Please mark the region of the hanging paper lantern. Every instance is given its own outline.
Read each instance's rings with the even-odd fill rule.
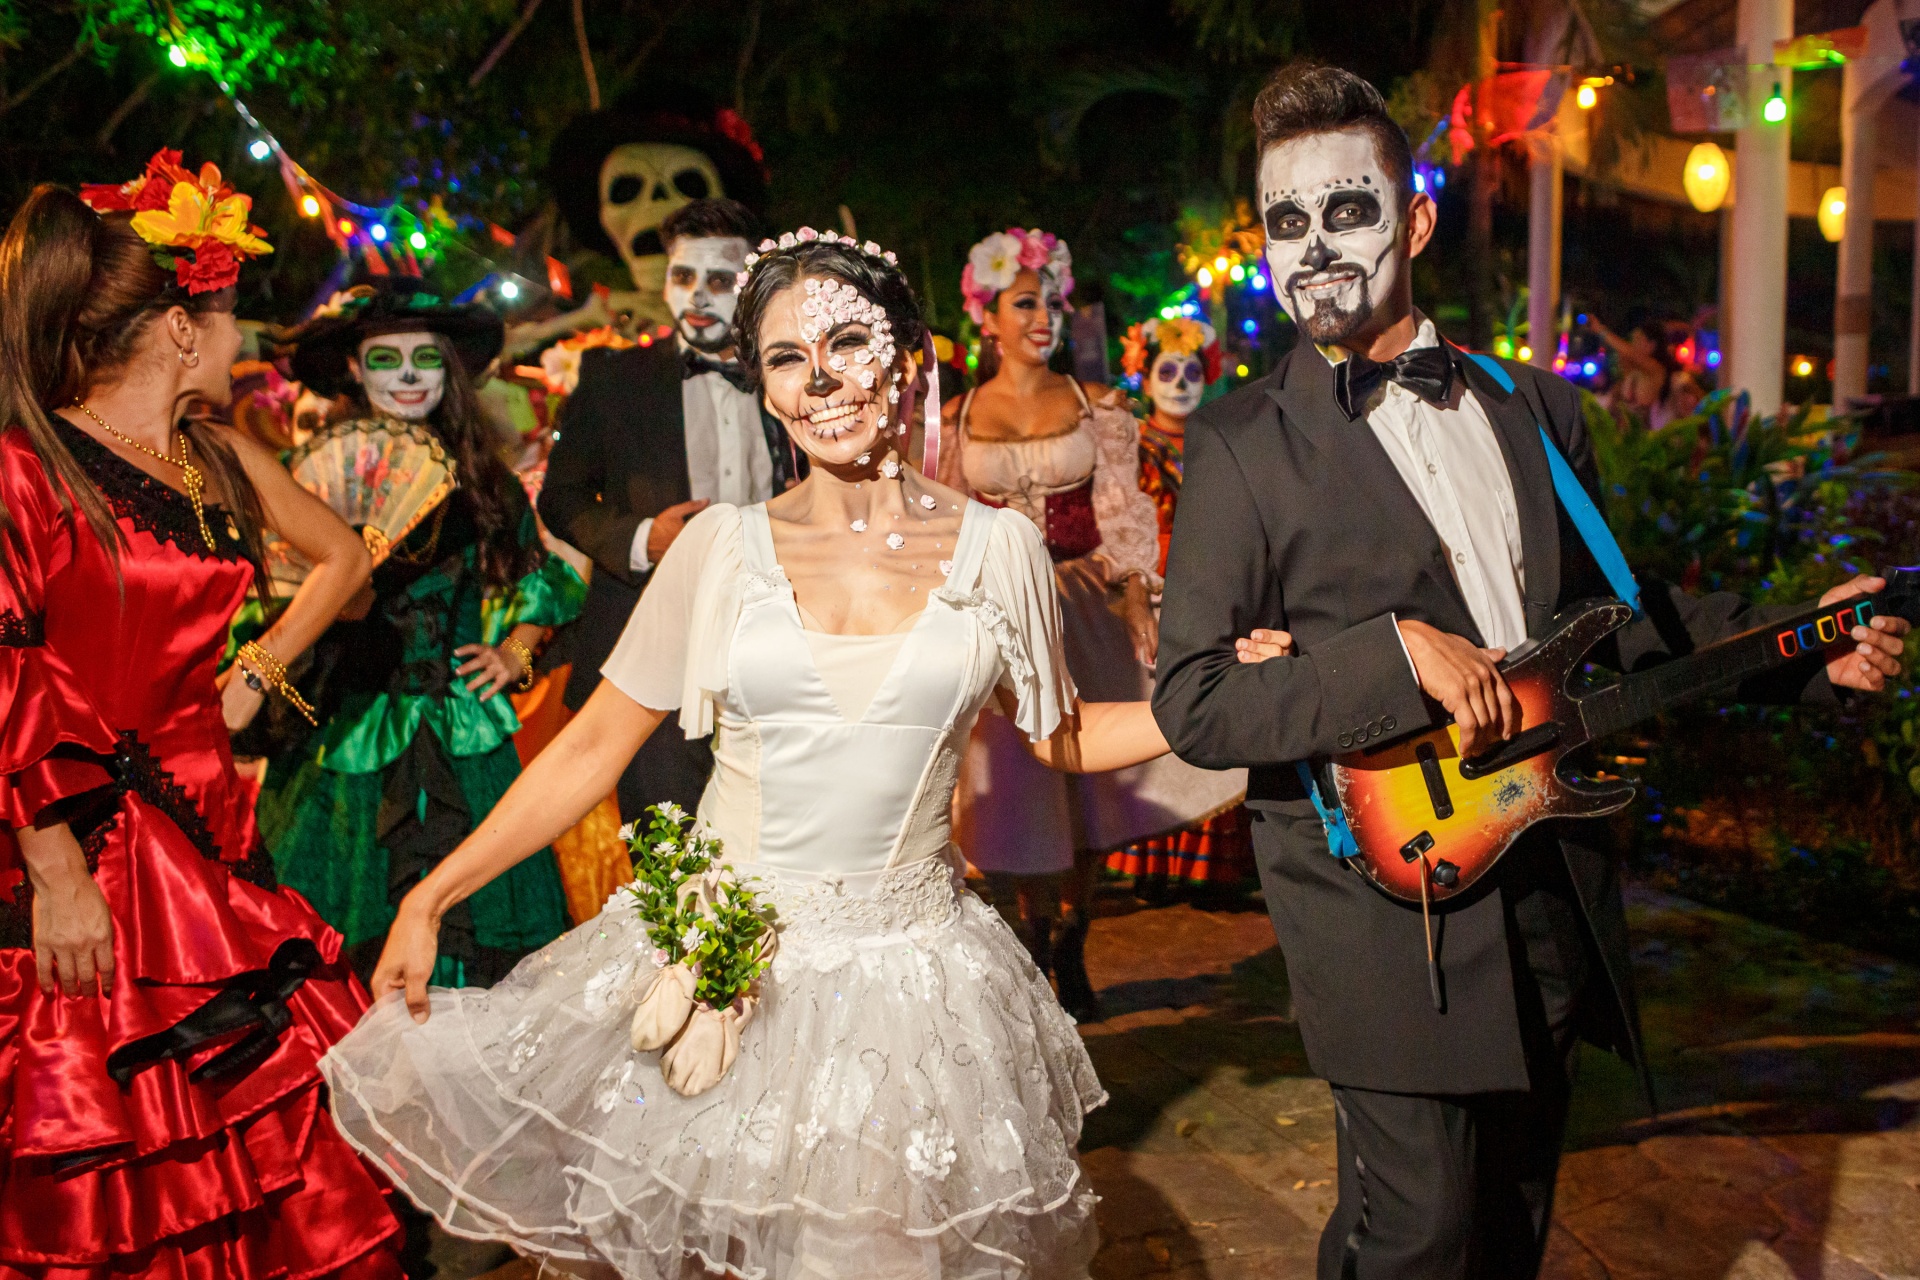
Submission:
[[[1817,222],[1822,235],[1828,242],[1837,243],[1843,239],[1847,201],[1847,192],[1843,186],[1835,186],[1828,189],[1820,199],[1817,215]]]
[[[1692,148],[1686,160],[1683,176],[1683,186],[1692,205],[1700,212],[1710,212],[1719,208],[1724,201],[1730,185],[1730,165],[1724,152],[1715,142],[1703,141]]]

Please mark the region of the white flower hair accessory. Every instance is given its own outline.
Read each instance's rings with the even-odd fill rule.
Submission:
[[[1065,242],[1055,235],[1036,228],[1009,227],[1006,231],[989,234],[971,249],[961,280],[965,308],[976,325],[984,323],[986,310],[996,296],[1011,285],[1022,270],[1032,270],[1050,276],[1058,286],[1063,299],[1069,298],[1074,287],[1071,253]]]

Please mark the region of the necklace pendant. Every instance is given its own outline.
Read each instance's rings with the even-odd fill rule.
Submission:
[[[178,463],[182,470],[182,481],[204,542],[209,552],[216,550],[215,541],[206,519],[203,497],[204,479],[198,468],[189,462],[182,460]]]

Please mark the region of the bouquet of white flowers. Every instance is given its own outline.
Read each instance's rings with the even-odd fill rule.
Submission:
[[[698,1095],[718,1083],[738,1055],[741,1034],[758,1006],[758,980],[767,969],[777,944],[771,908],[720,859],[720,842],[692,830],[686,811],[671,803],[649,808],[650,821],[643,832],[635,822],[621,831],[634,857],[635,880],[627,890],[654,946],[655,971],[642,980],[630,1040],[637,1051],[664,1050],[660,1068],[668,1085],[686,1096]]]

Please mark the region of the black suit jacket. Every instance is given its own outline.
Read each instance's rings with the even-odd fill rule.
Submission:
[[[556,659],[574,663],[566,701],[576,710],[598,684],[600,669],[619,638],[649,576],[631,570],[632,540],[641,522],[690,497],[682,392],[683,358],[675,342],[658,342],[646,347],[588,350],[583,355],[577,388],[563,408],[539,500],[539,511],[549,530],[593,559],[594,570],[584,610]],[[783,491],[797,464],[784,432],[762,407],[761,418],[773,464],[774,492]]]
[[[1329,855],[1323,830],[1299,783],[1295,762],[1325,759],[1364,737],[1402,734],[1438,723],[1445,713],[1421,694],[1394,622],[1412,618],[1482,643],[1435,532],[1365,420],[1349,422],[1334,404],[1332,366],[1304,342],[1267,377],[1198,411],[1187,425],[1184,480],[1168,561],[1153,712],[1177,755],[1203,768],[1250,767],[1248,804],[1257,811],[1261,874],[1310,1060],[1317,1073],[1339,1084],[1404,1093],[1460,1093],[1527,1088],[1529,1076],[1504,888],[1527,871],[1526,860],[1563,856],[1601,961],[1605,999],[1586,1001],[1588,1037],[1638,1061],[1638,1028],[1617,866],[1598,823],[1548,823],[1532,831],[1474,892],[1442,912],[1437,925],[1446,1011],[1432,1007],[1420,910],[1393,901]],[[1512,395],[1464,358],[1461,372],[1490,417],[1513,484],[1523,544],[1526,622],[1534,637],[1569,603],[1613,593],[1557,500],[1537,424],[1545,426],[1596,499],[1598,477],[1575,388],[1530,366],[1501,361],[1517,386]],[[1595,659],[1631,671],[1763,621],[1733,594],[1692,598],[1661,582],[1642,582],[1644,615],[1608,640]],[[1289,629],[1301,649],[1294,659],[1238,664],[1233,641],[1257,627]],[[1781,670],[1742,698],[1779,700],[1828,689],[1816,661]]]

